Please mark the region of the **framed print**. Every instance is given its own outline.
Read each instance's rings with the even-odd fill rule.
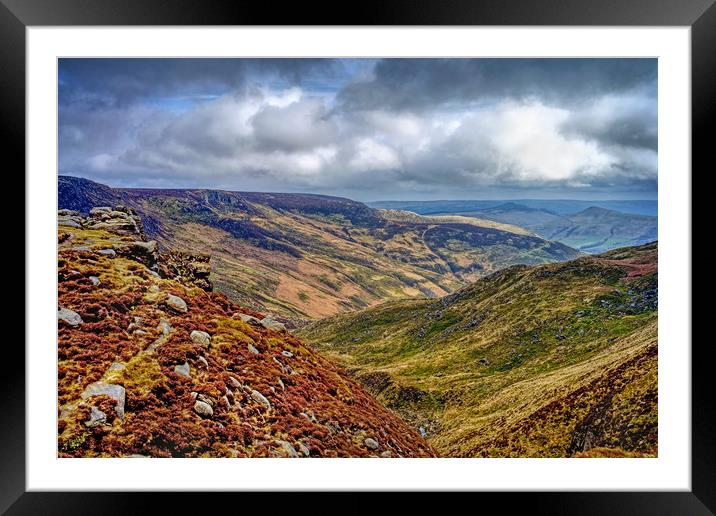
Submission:
[[[474,2],[382,4],[380,9],[357,8],[352,19],[326,19],[292,7],[276,14],[248,5],[75,3],[3,2],[3,130],[26,184],[26,340],[6,375],[2,509],[11,514],[128,512],[148,492],[222,493],[264,491],[463,491],[498,498],[521,492],[518,500],[544,513],[662,513],[711,514],[716,506],[708,348],[692,337],[692,169],[706,160],[713,110],[715,9],[710,2],[626,2],[614,4],[515,2],[508,7]]]

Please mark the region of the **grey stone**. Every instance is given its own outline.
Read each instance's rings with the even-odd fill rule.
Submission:
[[[101,382],[90,383],[81,395],[82,399],[87,399],[94,396],[106,395],[116,401],[115,410],[120,419],[124,420],[124,412],[126,391],[124,387],[120,385]]]
[[[178,312],[185,313],[189,310],[188,309],[186,303],[183,299],[175,295],[169,294],[166,303],[170,308]]]
[[[260,320],[255,317],[245,314],[241,313],[239,316],[242,321],[248,323],[253,323],[260,324]]]
[[[287,350],[284,350],[280,353],[284,356],[289,358],[294,356],[293,353]]]
[[[298,458],[299,456],[297,452],[292,444],[286,441],[281,440],[277,440],[276,443],[280,445],[282,452],[289,457],[294,458]]]
[[[281,331],[285,330],[285,325],[279,322],[274,319],[269,315],[260,321],[261,325],[268,329],[275,331]]]
[[[59,219],[58,220],[58,225],[60,226],[76,228],[81,228],[80,224],[74,220],[70,219],[61,218]]]
[[[101,207],[93,207],[89,212],[90,216],[99,215],[103,213],[107,213],[108,214],[112,211],[112,207],[103,206],[99,206]]]
[[[102,249],[96,252],[99,254],[100,254],[108,256],[112,256],[112,257],[116,256],[116,251],[113,249]]]
[[[161,331],[164,336],[168,335],[171,331],[172,329],[169,323],[165,320],[160,320],[160,322],[158,326],[157,325],[157,329]]]
[[[235,377],[231,376],[229,376],[229,381],[235,389],[241,389],[244,387],[243,386]]]
[[[208,369],[209,365],[207,359],[204,357],[199,355],[198,360],[201,363]]]
[[[270,410],[271,409],[271,405],[267,398],[257,390],[252,390],[251,394],[253,399],[257,402],[264,406],[266,410]]]
[[[93,406],[92,405],[90,415],[90,419],[84,422],[86,426],[91,428],[97,426],[107,423],[107,418],[106,414],[102,411]]]
[[[247,346],[248,351],[253,354],[259,354],[259,351],[253,345],[249,343]]]
[[[299,441],[297,444],[300,452],[305,456],[307,457],[310,456],[310,451],[308,447],[303,443]]]
[[[203,346],[206,348],[210,347],[211,340],[211,336],[206,332],[197,330],[193,330],[190,334],[191,340],[195,343]]]
[[[184,364],[176,365],[174,369],[174,372],[181,375],[186,377],[190,377],[190,367],[187,361]]]
[[[71,326],[75,327],[83,323],[81,316],[75,312],[69,309],[65,308],[58,308],[58,320],[62,321]]]
[[[201,416],[205,417],[209,417],[213,416],[213,409],[211,405],[201,400],[196,400],[194,406],[194,411]]]
[[[117,371],[126,369],[126,367],[124,364],[117,362],[113,362],[108,369],[108,371]]]
[[[379,445],[378,443],[375,439],[371,438],[366,438],[364,441],[365,446],[370,449],[375,450],[379,449]]]
[[[94,286],[96,286],[100,285],[101,282],[98,277],[94,276],[89,276],[89,279]]]

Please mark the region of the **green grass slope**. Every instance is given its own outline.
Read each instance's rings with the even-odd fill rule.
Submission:
[[[636,247],[624,248],[563,263],[504,269],[440,299],[415,299],[390,302],[363,311],[324,319],[304,328],[299,334],[320,351],[347,367],[379,399],[421,431],[442,455],[503,457],[628,456],[654,455],[657,451],[657,243]]]

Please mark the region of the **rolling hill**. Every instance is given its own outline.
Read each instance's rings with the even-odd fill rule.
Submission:
[[[369,307],[386,300],[417,296],[438,297],[454,291],[472,281],[507,266],[562,261],[578,256],[579,252],[562,244],[545,240],[519,228],[505,224],[464,217],[422,217],[378,210],[348,199],[318,195],[194,190],[116,189],[81,178],[60,176],[58,184],[58,207],[88,213],[92,207],[123,205],[133,209],[142,217],[146,234],[164,248],[211,254],[211,280],[216,290],[224,293],[232,300],[255,310],[273,312],[286,323],[299,325],[304,321]]]
[[[421,432],[441,455],[460,457],[654,456],[657,452],[657,334],[658,274],[657,243],[620,249],[563,263],[532,266],[515,266],[496,272],[440,299],[409,299],[389,302],[351,314],[340,314],[311,324],[298,332],[307,342],[347,368],[368,389]]]
[[[65,209],[59,213],[58,242],[58,457],[430,457],[436,454],[418,434],[336,366],[289,333],[280,324],[262,314],[231,302],[222,294],[213,292],[204,277],[206,259],[176,252],[158,253],[156,243],[145,239],[140,219],[127,206],[94,209],[89,217]]]
[[[512,202],[474,211],[456,213],[461,216],[478,218],[522,227],[546,239],[556,241],[589,253],[597,253],[620,247],[639,245],[657,240],[658,218],[653,216],[624,213],[599,207],[592,206],[576,213],[562,215],[543,208],[535,208]]]

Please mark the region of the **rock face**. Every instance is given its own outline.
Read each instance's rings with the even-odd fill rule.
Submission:
[[[71,326],[77,326],[83,322],[81,316],[75,312],[69,309],[65,308],[58,308],[58,320],[63,322]]]

